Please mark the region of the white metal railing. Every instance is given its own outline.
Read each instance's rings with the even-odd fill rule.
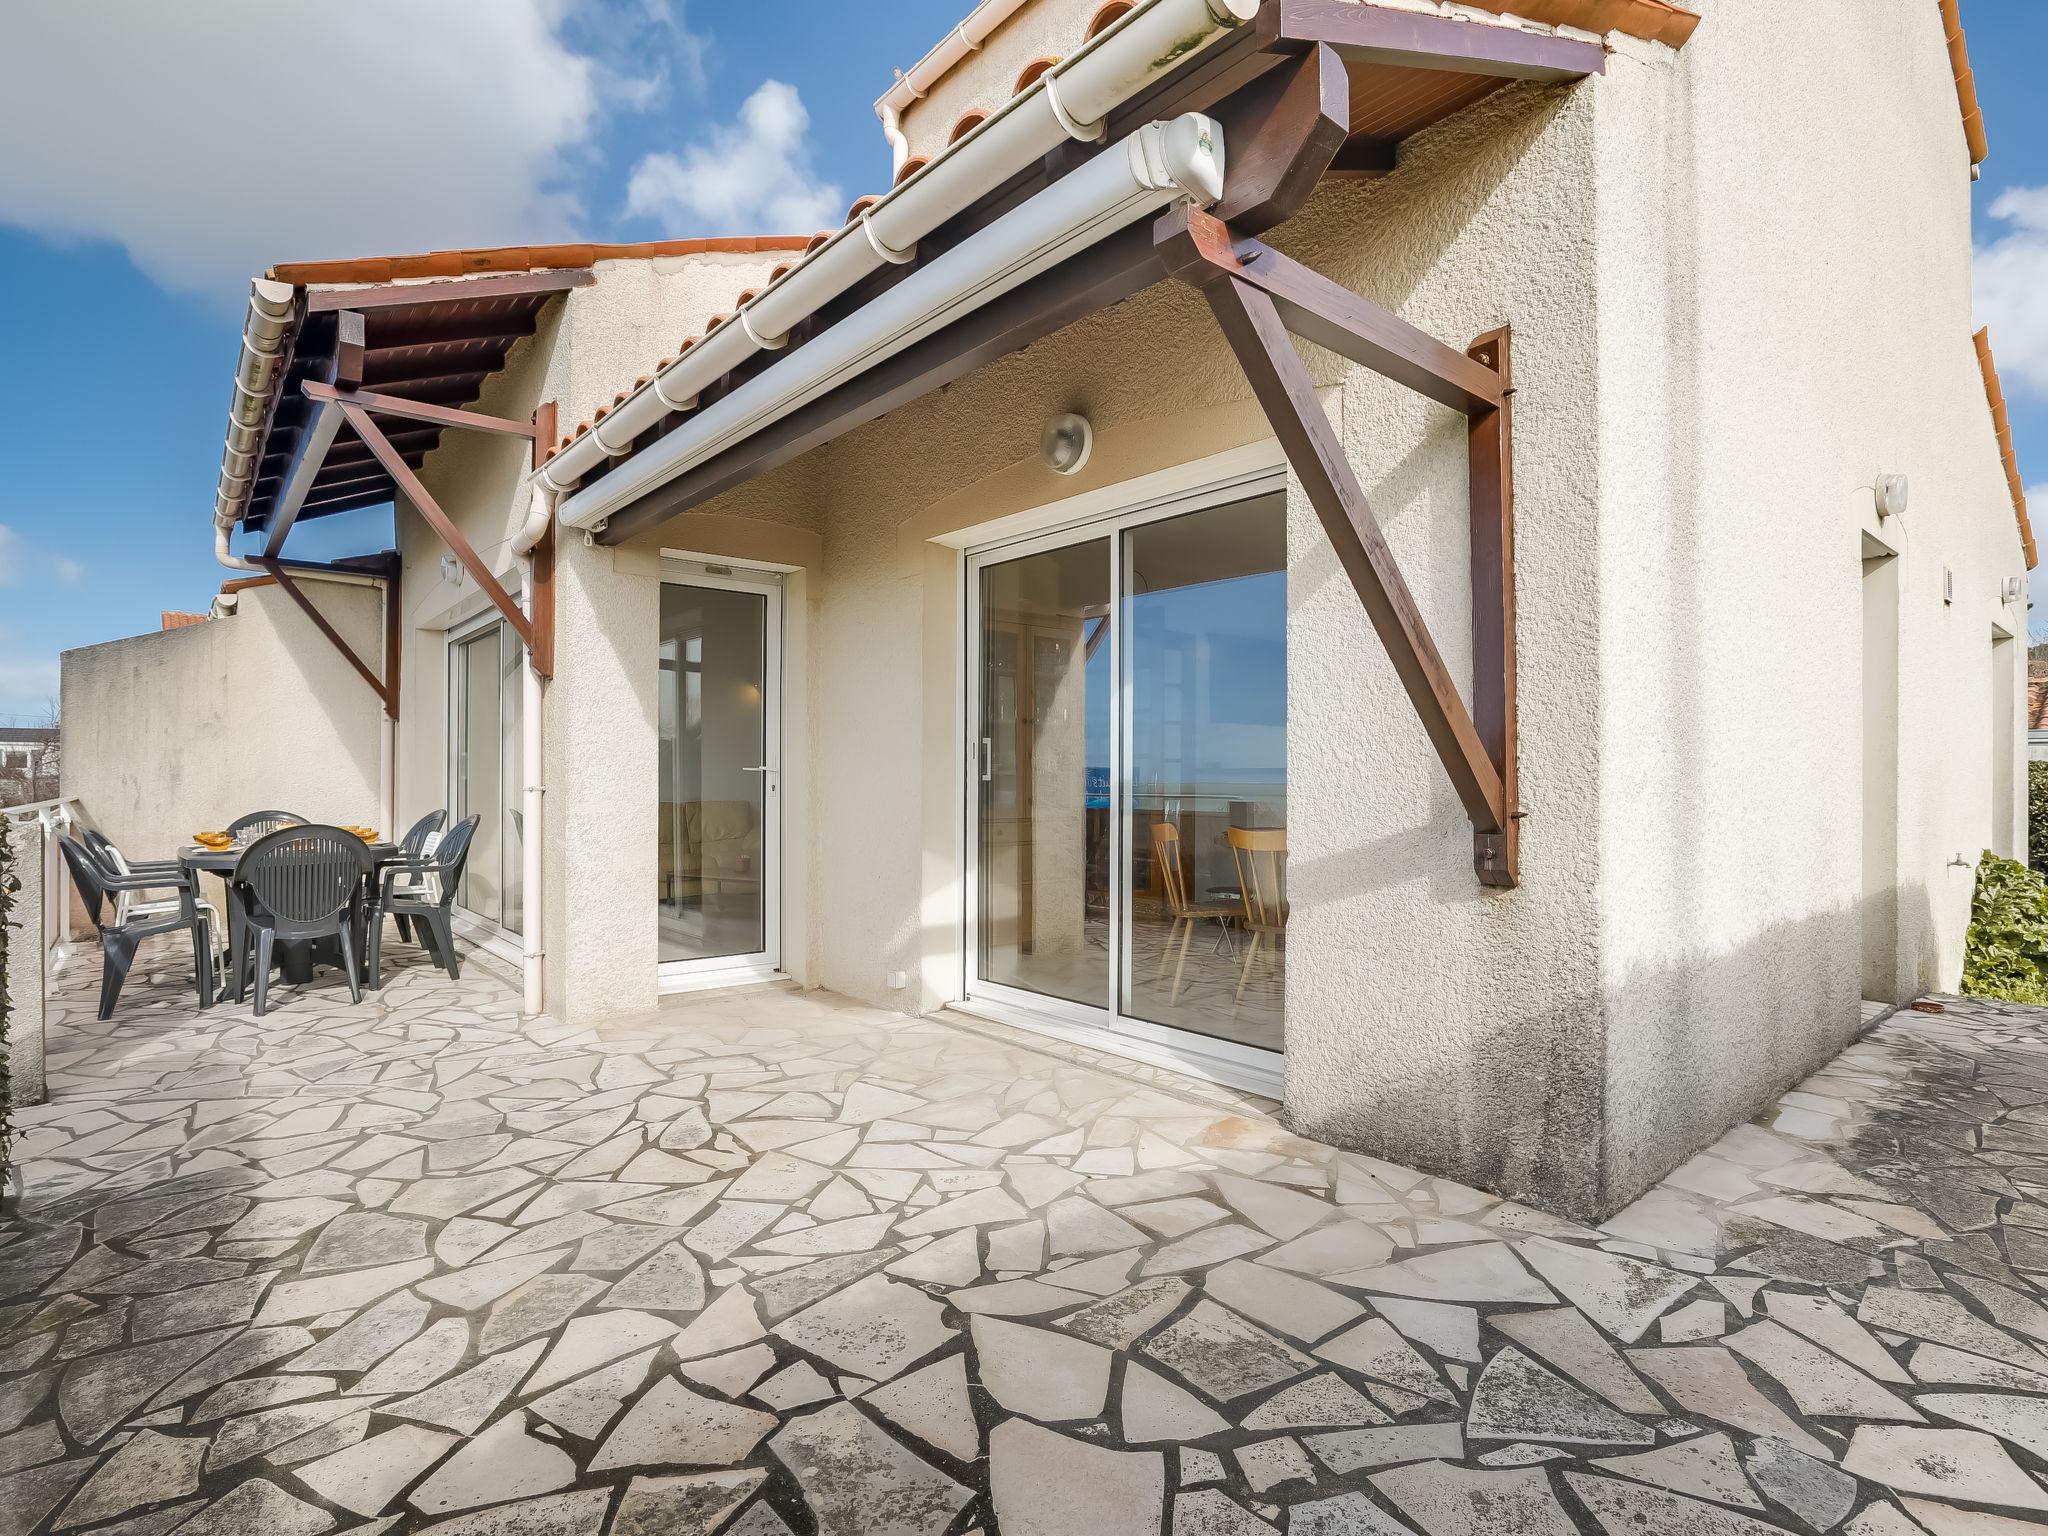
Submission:
[[[60,968],[71,943],[71,884],[57,839],[92,824],[76,798],[59,798],[0,808],[0,818],[9,822],[18,830],[32,825],[36,830],[36,856],[40,859],[42,875],[43,924],[50,974]],[[17,859],[25,859],[29,853],[18,838],[14,849]]]

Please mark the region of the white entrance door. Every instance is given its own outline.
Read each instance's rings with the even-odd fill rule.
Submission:
[[[694,570],[665,578],[661,594],[659,661],[658,963],[663,990],[685,990],[775,975],[780,968],[781,682],[782,592],[777,579]]]

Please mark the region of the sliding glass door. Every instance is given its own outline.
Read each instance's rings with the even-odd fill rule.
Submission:
[[[523,647],[508,624],[495,620],[457,632],[450,643],[450,823],[479,817],[457,898],[458,906],[482,924],[516,935],[522,931],[521,715],[523,704]]]
[[[741,970],[772,971],[779,963],[778,921],[780,589],[773,581],[696,575],[664,581],[661,593],[659,651],[658,958],[665,983],[688,985]]]
[[[1286,915],[1286,586],[1284,494],[1267,492],[1145,509],[1081,529],[987,551],[969,559],[971,715],[976,723],[969,800],[974,867],[969,884],[969,995],[1121,1034],[1159,1049],[1234,1062],[1270,1062],[1283,1045]]]

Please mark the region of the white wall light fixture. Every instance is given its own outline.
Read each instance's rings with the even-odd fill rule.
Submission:
[[[1907,509],[1909,487],[1907,475],[1898,473],[1887,473],[1877,475],[1873,488],[1877,514],[1881,520],[1904,515]]]
[[[439,558],[438,567],[442,580],[452,585],[459,585],[462,574],[462,568],[458,559],[451,555]]]
[[[1040,449],[1042,460],[1056,473],[1069,476],[1077,474],[1085,467],[1091,456],[1094,436],[1091,422],[1084,416],[1072,412],[1055,415],[1047,423],[1042,434]]]

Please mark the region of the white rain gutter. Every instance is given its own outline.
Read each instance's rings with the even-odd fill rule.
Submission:
[[[1136,220],[1185,199],[1207,207],[1222,195],[1224,148],[1219,127],[1203,114],[1189,113],[1167,123],[1146,124],[1116,148],[1096,157],[811,340],[785,361],[760,373],[690,417],[683,425],[561,504],[563,524],[587,529],[685,471]]]
[[[551,490],[567,493],[667,415],[692,408],[701,390],[761,351],[781,348],[792,328],[886,265],[914,260],[917,242],[991,190],[1034,166],[1065,140],[1101,138],[1109,112],[1257,14],[1258,0],[1149,0],[1126,14],[837,233],[548,462],[540,473]],[[592,506],[618,507],[638,491],[611,497],[579,493],[561,507],[564,523],[588,529],[604,519]],[[605,481],[628,475],[644,489],[637,458]],[[948,259],[988,239],[994,224],[948,254]],[[848,322],[842,322],[795,354],[801,358]],[[1005,218],[1042,203],[1060,183]],[[1213,153],[1220,170],[1220,144],[1211,130]],[[1192,193],[1183,187],[1159,203]]]
[[[962,22],[905,74],[901,74],[874,106],[893,151],[893,167],[898,170],[909,157],[909,146],[900,124],[901,113],[925,96],[939,80],[985,44],[990,37],[1021,8],[1027,0],[983,0]]]
[[[228,569],[261,574],[264,568],[230,553],[229,538],[246,503],[259,467],[266,410],[293,329],[297,289],[291,284],[259,278],[253,280],[236,374],[214,510],[216,559]]]
[[[544,1011],[543,961],[544,905],[542,864],[544,797],[542,770],[544,688],[529,646],[522,681],[522,761],[523,783],[521,968],[522,972],[522,1015],[536,1017]],[[554,515],[554,495],[537,475],[532,481],[529,515],[510,541],[515,555],[525,562],[521,605],[530,626],[533,621],[536,588],[533,551],[547,532]]]

